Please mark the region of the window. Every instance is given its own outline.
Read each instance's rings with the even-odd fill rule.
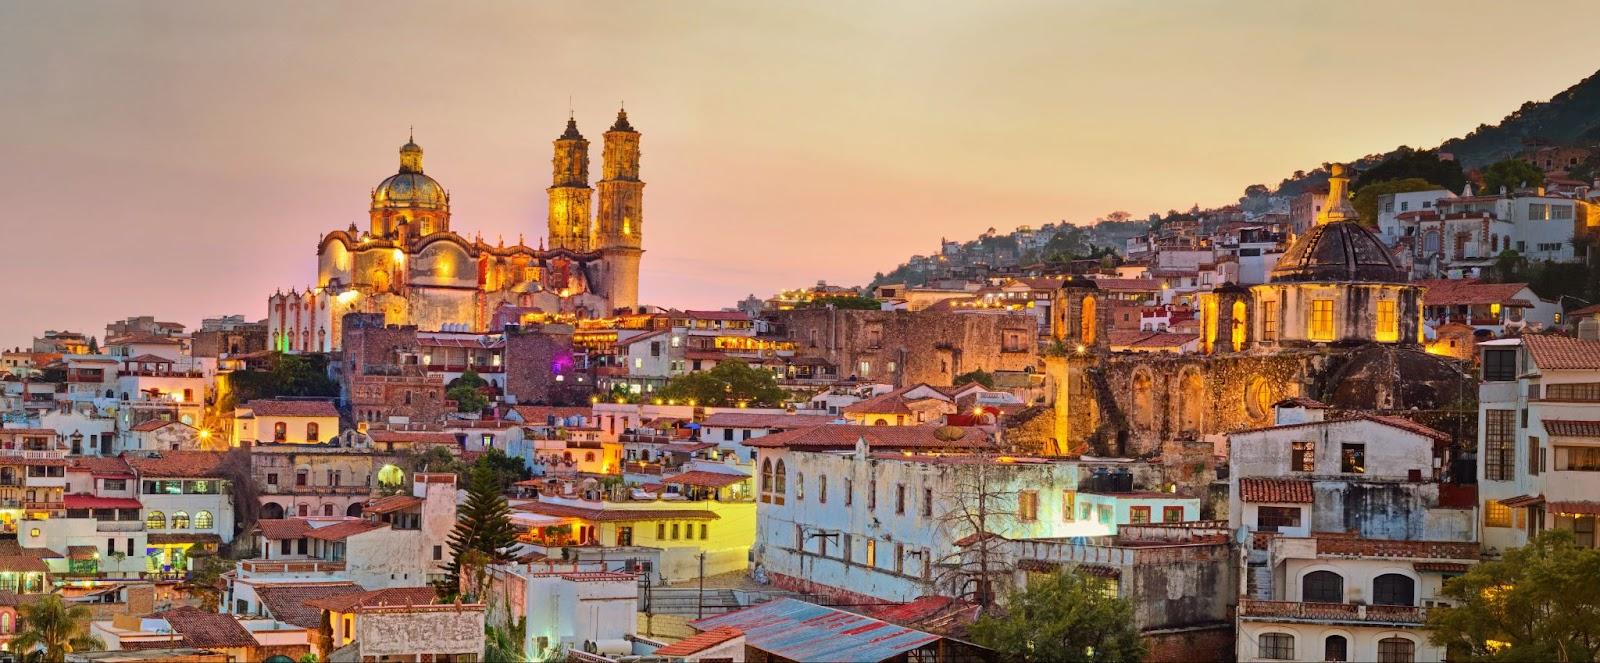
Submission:
[[[443,546],[439,545],[434,545],[432,548],[432,557],[433,561],[442,561]],[[628,545],[626,544],[619,544],[620,545]]]
[[[1334,302],[1330,299],[1320,299],[1312,301],[1312,314],[1309,335],[1312,340],[1331,341],[1334,337]]]
[[[875,510],[876,502],[876,480],[872,478],[869,482],[867,501],[867,507],[869,511]]]
[[[1377,660],[1381,663],[1409,663],[1415,660],[1414,655],[1414,643],[1408,639],[1396,637],[1390,637],[1379,640]]]
[[[316,442],[319,437],[319,425],[315,422],[306,423],[305,435],[308,442]]]
[[[295,485],[301,487],[306,486],[308,482],[308,470],[297,470],[296,475]]]
[[[1538,475],[1542,470],[1543,460],[1542,456],[1543,452],[1540,445],[1540,438],[1533,436],[1527,437],[1528,469],[1530,475]]]
[[[866,542],[865,553],[866,551],[865,562],[866,566],[875,568],[876,564],[876,543],[875,539],[868,539]]]
[[[727,429],[723,429],[723,441],[734,441],[734,430],[730,428],[725,428]]]
[[[1301,598],[1302,602],[1325,603],[1344,603],[1343,584],[1343,577],[1331,571],[1319,570],[1305,575],[1302,580],[1302,593]]]
[[[1546,204],[1534,203],[1528,204],[1528,218],[1531,220],[1546,220],[1549,218],[1548,213],[1549,208]]]
[[[771,503],[771,492],[773,491],[774,481],[772,473],[772,465],[770,459],[763,459],[761,467],[760,490],[760,501],[764,503]]]
[[[287,423],[279,421],[274,424],[274,433],[273,440],[276,442],[283,442],[286,440],[287,430]]]
[[[803,472],[797,472],[796,485],[796,497],[797,501],[804,501],[804,492],[805,480]]]
[[[1129,522],[1133,524],[1150,523],[1152,508],[1149,506],[1132,506],[1130,509],[1130,515]]]
[[[701,523],[699,526],[699,540],[706,540],[708,537],[708,525],[705,523]]]
[[[904,549],[904,545],[896,542],[894,550],[894,569],[895,573],[903,573]]]
[[[595,453],[591,451],[585,453],[584,461],[591,463],[595,461],[596,457]]]
[[[1264,301],[1262,306],[1263,318],[1263,339],[1267,341],[1276,341],[1278,337],[1278,307],[1275,301]]]
[[[1545,389],[1544,400],[1561,401],[1600,402],[1600,383],[1591,382],[1587,383],[1549,384]],[[1538,392],[1530,386],[1529,399],[1540,399]]]
[[[268,485],[274,486],[278,485],[278,473],[268,473],[266,481]]]
[[[1485,443],[1484,456],[1485,478],[1489,480],[1508,481],[1514,479],[1515,466],[1514,457],[1514,411],[1507,409],[1489,409],[1484,411],[1485,417]]]
[[[214,526],[214,520],[211,512],[202,510],[196,513],[194,519],[194,529],[212,529]]]
[[[1376,340],[1383,342],[1392,342],[1399,339],[1397,309],[1397,302],[1390,300],[1377,301],[1376,332]]]
[[[1323,661],[1348,661],[1348,641],[1344,636],[1336,635],[1330,635],[1325,640],[1325,652]]]
[[[847,478],[844,480],[845,500],[845,506],[851,506],[853,503],[853,479]]]
[[[1488,381],[1512,381],[1516,379],[1516,348],[1490,348],[1483,351],[1483,380]]]
[[[672,523],[670,530],[671,534],[670,536],[671,540],[678,540],[680,537],[680,523]]]
[[[931,488],[923,488],[923,503],[922,516],[927,517],[933,517],[933,492]]]
[[[1295,472],[1301,472],[1310,473],[1315,471],[1315,441],[1294,441],[1292,445],[1292,457],[1290,471]]]
[[[1484,527],[1511,527],[1511,520],[1512,516],[1510,508],[1498,501],[1494,500],[1485,500],[1484,507]]]
[[[1259,637],[1260,658],[1279,660],[1292,660],[1294,656],[1294,636],[1284,633],[1264,633]]]
[[[1163,509],[1163,522],[1172,523],[1184,521],[1184,508],[1181,506],[1165,506]]]
[[[1593,472],[1600,471],[1600,447],[1556,446],[1555,451],[1555,460],[1554,469],[1560,471],[1578,471]]]
[[[146,517],[146,530],[160,530],[166,528],[166,518],[164,513],[160,511],[150,511]]]
[[[656,540],[666,540],[666,523],[658,523],[657,525]],[[799,531],[797,526],[797,541],[799,537]]]
[[[895,514],[905,514],[906,490],[904,484],[896,484]]]
[[[1099,505],[1097,509],[1098,520],[1101,524],[1108,525],[1114,524],[1114,509],[1109,505]]]
[[[1412,606],[1415,604],[1414,597],[1414,582],[1412,578],[1398,574],[1392,573],[1381,575],[1374,579],[1373,604],[1378,605]]]
[[[1063,522],[1074,522],[1076,519],[1076,491],[1063,491],[1061,511]]]
[[[1284,528],[1297,528],[1301,526],[1301,509],[1296,507],[1261,506],[1257,510],[1257,528],[1262,531],[1274,532]]]
[[[1343,443],[1341,447],[1341,473],[1365,474],[1364,450],[1365,443]]]
[[[1403,212],[1409,210],[1409,201],[1401,201],[1400,206],[1400,210]]]
[[[818,477],[818,500],[820,504],[827,504],[828,483],[826,475],[822,475]]]
[[[1030,490],[1020,492],[1018,496],[1018,519],[1024,522],[1033,522],[1037,520],[1038,512],[1038,495],[1037,491]]]

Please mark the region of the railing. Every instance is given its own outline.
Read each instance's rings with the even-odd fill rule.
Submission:
[[[102,520],[97,522],[96,531],[101,532],[135,532],[144,530],[144,521],[108,521]]]
[[[64,502],[60,501],[26,501],[22,504],[25,511],[48,511],[65,510]]]
[[[675,439],[670,436],[644,435],[632,433],[624,433],[619,436],[621,442],[628,443],[655,443],[664,444],[673,442]]]
[[[1420,624],[1426,622],[1427,608],[1411,606],[1365,605],[1334,603],[1319,603],[1242,599],[1239,608],[1241,616],[1248,617],[1291,619],[1317,621],[1349,621],[1406,624]]]
[[[327,573],[344,571],[346,567],[345,561],[335,562],[320,560],[242,560],[240,564],[241,569],[248,573]]]
[[[663,474],[663,467],[659,465],[635,463],[624,463],[624,474],[636,474],[659,475]]]

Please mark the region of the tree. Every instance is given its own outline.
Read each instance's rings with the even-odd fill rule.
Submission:
[[[1377,221],[1379,195],[1429,190],[1441,187],[1426,180],[1417,177],[1397,180],[1377,182],[1357,190],[1351,202],[1361,221],[1369,227],[1376,225]]]
[[[970,629],[976,642],[999,653],[1002,659],[1020,661],[1138,661],[1146,651],[1134,622],[1133,608],[1127,600],[1109,596],[1101,584],[1076,572],[1062,571],[1030,583],[1026,590],[1013,594],[1004,609],[980,617]]]
[[[1534,187],[1542,185],[1544,181],[1544,172],[1529,163],[1518,159],[1507,159],[1489,165],[1482,169],[1483,186],[1481,192],[1486,195],[1497,195],[1503,186],[1509,192],[1524,186]]]
[[[709,371],[694,372],[674,378],[665,385],[660,392],[661,397],[677,401],[694,401],[697,405],[720,407],[729,407],[742,404],[758,407],[779,407],[788,400],[788,394],[778,386],[774,373],[765,369],[755,368],[737,360],[728,359],[721,361]]]
[[[482,569],[489,564],[506,562],[511,559],[502,551],[516,543],[516,532],[510,521],[509,507],[487,466],[480,465],[473,471],[466,501],[458,516],[458,521],[448,540],[452,558],[446,569],[446,576],[436,588],[442,599],[452,600],[462,594],[462,579],[464,569],[471,581],[467,598],[474,599],[482,593]]]
[[[1420,179],[1433,185],[1428,188],[1444,188],[1454,192],[1462,191],[1467,181],[1458,161],[1441,159],[1435,150],[1417,150],[1403,145],[1391,153],[1380,163],[1361,172],[1354,183],[1353,189],[1357,191],[1376,183],[1412,179]]]
[[[1453,599],[1451,607],[1431,608],[1427,622],[1434,645],[1456,648],[1472,660],[1520,661],[1596,661],[1600,653],[1600,587],[1593,580],[1600,576],[1600,550],[1576,545],[1571,532],[1550,529],[1523,546],[1506,552],[1502,559],[1482,563],[1445,584],[1444,594]]]
[[[975,382],[988,389],[994,389],[994,380],[992,374],[980,369],[975,370],[956,376],[953,381],[955,386],[961,386],[966,384]]]
[[[13,652],[29,652],[23,659],[48,663],[59,663],[65,661],[67,653],[103,650],[105,645],[100,639],[87,634],[88,623],[93,615],[87,606],[79,604],[69,605],[57,594],[49,594],[32,603],[22,605],[19,609],[21,629],[10,640],[8,649]]]
[[[489,384],[475,372],[469,369],[460,376],[449,383],[446,395],[448,399],[456,401],[459,412],[468,413],[478,413],[483,411],[489,404],[488,396],[483,392]]]
[[[282,397],[334,397],[339,395],[339,384],[327,376],[327,359],[324,354],[295,355],[275,353],[267,361],[269,367],[265,370],[232,371],[227,377],[227,390],[216,406],[218,412],[231,412],[237,404],[257,399],[266,399]]]
[[[498,626],[492,625],[485,625],[486,640],[484,661],[524,661],[526,657],[523,647],[526,635],[526,616],[518,617],[514,622],[507,613],[504,623]]]
[[[808,308],[825,308],[830,306],[836,309],[863,310],[879,310],[883,307],[878,300],[870,297],[852,296],[826,296],[813,299],[804,306]]]
[[[96,337],[90,335],[88,342],[87,353],[92,355],[99,354],[99,346]]]
[[[517,482],[531,478],[531,473],[521,458],[507,456],[503,451],[491,447],[478,457],[472,471],[477,471],[480,467],[488,472],[498,490],[502,492],[507,491]],[[462,477],[464,483],[470,480],[470,476]]]

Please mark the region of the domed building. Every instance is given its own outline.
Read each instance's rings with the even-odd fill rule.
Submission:
[[[354,225],[325,234],[318,242],[316,286],[277,292],[269,298],[268,329],[273,349],[297,352],[326,352],[339,349],[342,317],[349,312],[382,313],[387,324],[414,325],[424,330],[488,331],[497,309],[508,306],[561,319],[605,317],[637,307],[638,269],[642,252],[642,182],[639,178],[639,135],[621,111],[604,137],[604,162],[597,214],[590,215],[594,189],[589,186],[589,145],[572,118],[554,142],[552,186],[548,187],[547,246],[529,247],[520,234],[515,245],[457,234],[451,227],[450,192],[423,169],[423,149],[411,138],[399,149],[399,168],[371,190],[368,229]]]
[[[1372,342],[1392,344],[1415,344],[1420,342],[1422,289],[1408,283],[1406,274],[1374,232],[1361,225],[1348,201],[1348,182],[1343,165],[1335,164],[1332,168],[1326,207],[1310,230],[1296,240],[1271,271],[1269,282],[1249,288],[1255,314],[1247,321],[1251,338],[1264,347],[1312,346],[1330,344],[1349,345]]]

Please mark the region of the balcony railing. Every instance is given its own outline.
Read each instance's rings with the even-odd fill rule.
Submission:
[[[335,562],[319,560],[244,560],[239,563],[242,570],[248,573],[328,573],[345,571],[346,565],[343,561]]]
[[[101,532],[135,532],[144,530],[144,521],[116,521],[102,520],[97,522],[96,527],[96,531]]]
[[[1239,608],[1241,616],[1255,618],[1318,621],[1361,622],[1401,624],[1423,624],[1426,619],[1427,609],[1413,606],[1367,605],[1336,603],[1320,603],[1242,599]]]

